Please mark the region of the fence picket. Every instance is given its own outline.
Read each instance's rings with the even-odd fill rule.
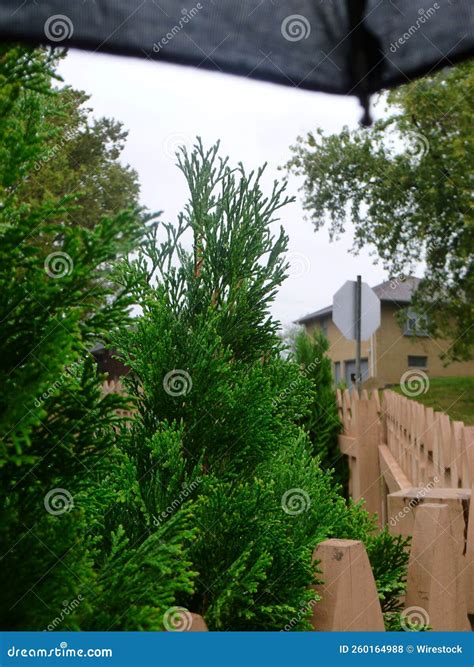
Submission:
[[[464,564],[455,539],[453,535],[448,505],[442,504],[427,503],[419,506],[415,511],[415,524],[408,568],[406,606],[425,609],[426,615],[426,624],[436,631],[467,631],[471,630],[467,615],[466,593]]]

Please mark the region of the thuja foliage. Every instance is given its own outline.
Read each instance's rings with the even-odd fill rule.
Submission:
[[[144,239],[146,216],[136,205],[136,177],[117,163],[123,139],[115,124],[89,125],[82,95],[53,87],[56,59],[47,52],[9,45],[2,49],[0,61],[0,165],[0,266],[1,320],[0,400],[1,590],[0,618],[3,629],[155,630],[164,628],[167,609],[177,604],[204,614],[212,629],[304,629],[313,594],[307,587],[317,576],[311,557],[316,542],[329,536],[362,538],[371,552],[375,573],[385,559],[390,566],[378,576],[380,594],[388,597],[403,577],[399,564],[401,544],[373,536],[373,521],[361,507],[346,503],[312,454],[310,440],[300,425],[317,395],[310,380],[302,375],[297,364],[281,360],[277,326],[268,309],[285,274],[285,234],[273,237],[269,229],[280,207],[289,201],[280,185],[266,198],[259,187],[261,172],[248,175],[199,146],[179,161],[190,187],[190,202],[176,225],[153,226]],[[126,407],[125,399],[104,394],[89,349],[97,341],[107,341],[112,333],[132,370],[130,389],[136,412],[126,426],[116,410]],[[143,314],[132,322],[128,311],[132,302],[140,304]],[[100,175],[85,173],[77,166],[77,155]],[[118,264],[142,244],[137,260]],[[129,192],[130,208],[119,196],[119,191]],[[74,138],[62,142],[60,128]]]
[[[315,400],[311,403],[309,413],[303,418],[301,424],[309,434],[313,454],[319,456],[322,467],[326,470],[334,470],[334,479],[347,493],[348,475],[348,468],[346,459],[341,453],[338,442],[338,435],[341,430],[341,424],[338,412],[331,368],[331,359],[326,355],[330,344],[322,331],[316,329],[310,334],[303,330],[299,332],[294,341],[294,348],[293,355],[302,372],[313,384],[316,394]]]
[[[189,201],[176,224],[155,224],[137,258],[124,266],[123,282],[134,286],[134,297],[142,312],[130,328],[116,332],[113,342],[132,371],[126,381],[136,409],[129,429],[120,436],[129,461],[140,471],[138,489],[146,513],[162,526],[192,507],[195,535],[186,552],[196,574],[193,593],[178,596],[179,604],[204,616],[211,630],[250,630],[309,629],[307,618],[316,594],[308,587],[319,577],[311,556],[317,543],[329,536],[364,539],[378,563],[384,553],[394,552],[403,560],[402,544],[386,535],[374,536],[374,522],[360,505],[346,502],[330,475],[313,455],[313,444],[301,424],[319,398],[313,380],[302,373],[297,362],[282,360],[278,322],[271,317],[269,309],[286,272],[285,254],[287,239],[282,229],[274,235],[272,231],[279,210],[290,201],[283,185],[275,183],[269,195],[262,194],[261,183],[263,169],[248,174],[241,165],[233,167],[218,155],[218,145],[206,151],[199,141],[190,154],[181,151],[177,162],[189,185]],[[386,578],[380,577],[380,595],[388,598],[388,591],[404,587],[398,561],[386,559]]]
[[[116,410],[125,407],[123,398],[101,395],[101,381],[88,350],[96,342],[106,340],[110,331],[129,322],[130,288],[125,282],[119,289],[112,281],[116,263],[139,244],[145,230],[145,215],[132,196],[125,210],[107,200],[119,180],[135,193],[135,177],[118,163],[119,151],[111,154],[110,139],[96,137],[97,124],[90,127],[81,107],[83,96],[54,86],[56,58],[47,52],[12,45],[0,48],[0,346],[0,500],[1,588],[0,624],[4,630],[161,628],[164,610],[175,603],[176,594],[192,591],[193,572],[184,547],[193,535],[191,516],[185,510],[165,525],[155,526],[141,497],[136,464],[117,445],[117,433],[122,426]],[[61,139],[61,128],[72,132],[91,164],[101,169],[101,179],[79,174],[69,152],[78,145]],[[94,219],[84,208],[93,190],[102,194],[95,199]]]

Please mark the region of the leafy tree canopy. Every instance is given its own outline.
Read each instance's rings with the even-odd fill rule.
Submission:
[[[467,63],[420,79],[387,94],[388,114],[368,129],[344,130],[338,135],[325,136],[319,131],[300,137],[287,166],[292,172],[304,176],[304,205],[317,230],[328,222],[333,238],[343,233],[349,219],[355,225],[354,252],[370,244],[392,276],[410,273],[417,262],[424,260],[427,270],[417,292],[413,306],[425,320],[431,335],[448,338],[451,342],[445,357],[447,361],[471,358],[474,338],[474,227],[472,203],[474,156],[472,114],[474,106],[474,63]]]

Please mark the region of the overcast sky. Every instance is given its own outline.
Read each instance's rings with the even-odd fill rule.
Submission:
[[[186,183],[174,162],[174,150],[181,144],[191,146],[196,136],[200,136],[208,147],[220,138],[222,151],[234,163],[242,161],[249,169],[268,162],[267,183],[283,176],[278,170],[291,156],[289,148],[299,135],[320,127],[327,133],[338,132],[345,124],[355,128],[361,112],[357,99],[311,92],[195,69],[137,59],[71,51],[59,69],[65,82],[90,94],[95,115],[113,117],[123,122],[130,133],[123,159],[138,171],[141,183],[142,203],[152,210],[163,210],[165,219],[175,220],[187,197]],[[292,178],[288,190],[297,197],[297,202],[282,210],[281,221],[289,236],[290,276],[281,289],[273,310],[284,326],[300,316],[331,303],[333,294],[344,282],[360,273],[365,281],[374,285],[388,278],[381,267],[374,264],[367,252],[355,257],[348,252],[351,245],[350,229],[339,242],[330,243],[326,231],[315,232],[311,223],[304,219],[298,180]]]

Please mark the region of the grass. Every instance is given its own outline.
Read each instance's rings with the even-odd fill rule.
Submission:
[[[451,419],[462,421],[467,425],[474,425],[474,377],[450,377],[448,378],[430,378],[428,391],[413,399],[428,407],[447,413]],[[398,393],[402,393],[400,386],[391,388]]]

